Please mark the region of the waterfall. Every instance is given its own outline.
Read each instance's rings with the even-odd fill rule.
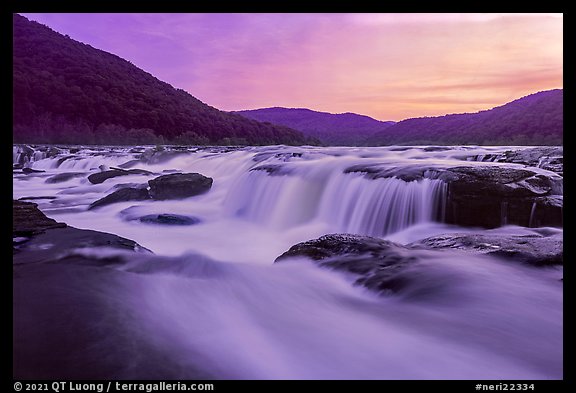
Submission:
[[[382,236],[396,232],[418,223],[443,220],[447,186],[442,180],[424,179],[407,182],[396,178],[383,178],[371,180],[355,174],[348,174],[333,178],[328,186],[323,198],[320,215],[333,224],[341,231],[376,236]]]
[[[270,175],[264,171],[251,171],[240,178],[228,194],[224,204],[228,213],[248,220],[269,225],[275,228],[288,228],[315,220],[327,223],[337,231],[376,236],[381,236],[401,230],[418,223],[443,220],[447,184],[440,180],[423,178],[417,181],[406,182],[396,178],[368,179],[361,175],[352,173],[346,174],[339,170],[319,172],[314,176],[303,176],[299,174]]]
[[[322,181],[298,176],[271,176],[263,171],[251,171],[243,175],[228,194],[224,203],[226,212],[255,222],[263,223],[276,228],[285,228],[304,223],[314,218],[317,212],[324,188]]]

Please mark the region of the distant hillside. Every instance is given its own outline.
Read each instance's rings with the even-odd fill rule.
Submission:
[[[437,117],[414,118],[401,121],[368,139],[368,145],[417,144],[447,144],[516,145],[563,145],[563,89],[557,89],[532,94],[493,109],[470,114],[454,114]]]
[[[79,42],[57,33],[45,26],[14,14],[13,19],[13,137],[15,142],[60,143],[153,143],[167,141],[195,144],[250,144],[257,145],[280,144],[302,144],[313,142],[301,133],[283,126],[264,124],[241,116],[220,111],[203,103],[183,90],[174,88],[119,57]]]
[[[364,143],[367,138],[390,127],[394,122],[385,122],[377,120],[367,116],[351,113],[336,114],[314,111],[309,109],[297,108],[299,109],[275,107],[252,110],[237,111],[233,112],[252,119],[290,127],[300,131],[306,135],[319,139],[322,143],[330,145],[360,145]]]

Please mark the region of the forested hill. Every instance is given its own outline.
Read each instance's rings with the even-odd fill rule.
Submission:
[[[261,123],[235,114],[224,112],[203,103],[183,90],[174,88],[119,57],[74,40],[60,34],[43,25],[13,14],[13,142],[44,143],[80,143],[84,144],[151,143],[171,142],[197,144],[250,144],[257,145],[280,144],[303,144],[316,142],[298,131],[282,126]]]
[[[446,145],[461,144],[502,145],[563,145],[563,89],[555,89],[532,94],[493,109],[469,114],[454,114],[436,117],[413,118],[401,121],[383,131],[376,134],[367,141],[367,145],[418,144],[442,144]]]
[[[336,114],[316,111],[304,108],[290,108],[274,107],[251,110],[247,110],[234,112],[255,120],[268,122],[279,125],[284,125],[300,131],[306,135],[317,138],[324,144],[333,145],[345,145],[349,146],[362,145],[368,137],[391,126],[395,122],[387,121],[379,121],[368,116],[351,113]]]

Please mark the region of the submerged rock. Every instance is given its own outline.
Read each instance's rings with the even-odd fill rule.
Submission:
[[[51,184],[63,182],[67,181],[74,178],[86,176],[84,172],[66,172],[64,173],[60,173],[55,175],[48,178],[45,182]]]
[[[150,196],[154,199],[158,200],[175,199],[179,199],[186,198],[202,194],[208,191],[212,187],[213,179],[202,175],[198,173],[177,173],[173,174],[163,175],[148,181],[150,188]]]
[[[138,220],[144,223],[152,224],[169,225],[193,225],[197,224],[201,222],[201,220],[195,217],[186,216],[173,214],[162,213],[164,214],[152,214],[143,216],[138,218]]]
[[[293,169],[287,167],[280,164],[267,164],[263,165],[260,165],[249,170],[252,171],[263,171],[268,173],[268,175],[273,176],[281,176],[291,174],[293,171]]]
[[[144,200],[151,199],[147,189],[143,188],[134,188],[128,187],[126,188],[122,188],[94,202],[89,206],[88,210],[119,202]]]

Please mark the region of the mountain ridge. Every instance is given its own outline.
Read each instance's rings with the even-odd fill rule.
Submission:
[[[493,108],[472,113],[459,113],[440,116],[409,118],[396,123],[385,131],[374,135],[365,142],[369,145],[411,144],[467,144],[490,145],[561,145],[563,141],[563,89],[552,89],[537,92],[521,97],[499,106]]]
[[[317,111],[307,108],[289,108],[275,106],[277,107],[262,108],[251,110],[234,111],[232,112],[252,119],[290,127],[299,130],[309,137],[313,137],[328,145],[359,145],[368,137],[391,126],[394,122],[377,120],[368,116],[350,112],[336,113]]]
[[[374,119],[368,116],[347,112],[338,114],[316,111],[306,108],[272,107],[232,112],[261,121],[285,125],[301,131],[306,135],[316,137],[326,144],[342,145],[371,146],[402,144],[428,145],[433,144],[447,145],[458,144],[497,145],[561,145],[563,141],[563,89],[552,89],[532,93],[495,107],[477,112],[448,114],[441,116],[425,116],[405,119],[398,122],[386,122]],[[353,132],[359,125],[352,126],[348,123],[340,121],[346,117],[357,120],[365,118],[370,119],[372,130],[369,126],[360,134]],[[321,123],[318,119],[330,117],[332,123],[328,122]]]
[[[219,110],[204,103],[184,90],[175,88],[118,56],[72,39],[45,26],[13,13],[13,138],[15,142],[42,143],[117,143],[121,144],[170,142],[196,144],[251,144],[256,145],[279,144],[298,145],[318,142],[288,127],[265,124]]]

